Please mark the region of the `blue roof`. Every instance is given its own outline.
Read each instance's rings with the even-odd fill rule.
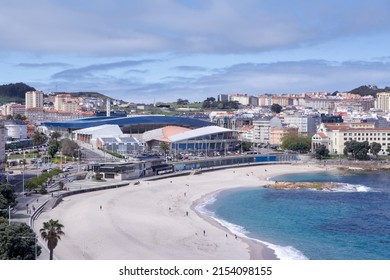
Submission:
[[[95,117],[80,119],[64,121],[50,122],[41,123],[49,128],[64,128],[73,130],[86,128],[109,124],[119,125],[121,128],[126,126],[148,124],[161,124],[162,126],[171,125],[183,126],[188,127],[197,128],[206,126],[217,125],[214,123],[202,120],[191,118],[168,116],[147,115],[147,116],[114,117]]]

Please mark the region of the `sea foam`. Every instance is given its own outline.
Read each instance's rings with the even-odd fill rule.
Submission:
[[[331,191],[338,192],[369,192],[372,190],[371,188],[364,185],[360,185],[344,183],[340,183],[337,187],[331,189]]]
[[[215,213],[207,209],[207,206],[213,204],[216,200],[217,192],[207,197],[200,203],[194,208],[202,215],[206,215],[211,218],[215,221],[222,226],[226,228],[232,233],[240,237],[244,238],[263,244],[270,249],[274,251],[277,258],[281,260],[307,260],[308,258],[301,252],[295,248],[291,246],[281,246],[247,236],[250,232],[243,227],[239,225],[234,224],[222,219],[218,218]]]

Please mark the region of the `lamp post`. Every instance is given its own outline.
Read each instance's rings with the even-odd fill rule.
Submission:
[[[79,171],[80,164],[80,147],[78,150],[78,173],[80,170]]]
[[[25,166],[23,163],[22,178],[22,192],[24,195],[25,189]]]

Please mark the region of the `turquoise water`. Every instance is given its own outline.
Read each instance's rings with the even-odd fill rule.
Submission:
[[[288,175],[282,176],[272,179],[287,181],[327,181],[344,183],[340,187],[331,191],[303,190],[283,190],[260,188],[235,189],[223,192],[206,202],[199,209],[207,214],[212,216],[236,233],[260,240],[276,251],[279,258],[284,259],[352,260],[357,259],[365,260],[390,259],[390,172],[353,173],[331,172],[322,172]]]

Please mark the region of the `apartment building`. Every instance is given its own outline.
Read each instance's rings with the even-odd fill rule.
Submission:
[[[26,109],[33,108],[43,108],[43,92],[39,91],[29,91],[25,93],[25,97]]]
[[[77,98],[72,97],[70,94],[57,94],[54,98],[54,109],[58,111],[71,111],[69,112],[77,111],[79,108],[79,106]]]
[[[374,142],[381,144],[382,148],[379,154],[382,155],[387,154],[386,150],[390,145],[390,128],[386,127],[379,128],[375,127],[375,123],[334,123],[330,124],[322,123],[319,127],[316,134],[312,138],[312,153],[320,145],[325,145],[331,154],[343,154],[345,142],[354,140],[360,142],[366,141],[370,144]]]
[[[52,110],[48,110],[41,108],[31,108],[26,110],[26,115],[30,120],[34,122],[55,121],[61,121],[77,119],[91,117],[95,114],[91,111],[64,111]]]
[[[25,105],[13,103],[7,103],[9,104],[4,104],[1,109],[2,109],[1,111],[3,116],[7,116],[10,115],[14,117],[15,116],[19,114],[20,115],[25,115],[25,111],[26,109]]]
[[[294,127],[274,127],[270,129],[270,144],[272,145],[276,145],[278,146],[282,144],[282,140],[284,136],[290,133],[298,134],[298,128]]]
[[[390,93],[388,92],[381,92],[383,93],[378,93],[376,99],[375,103],[375,107],[376,109],[380,109],[384,111],[390,111]]]
[[[321,123],[321,119],[320,116],[302,115],[286,115],[283,122],[289,127],[293,127],[298,128],[298,134],[311,136],[316,133],[317,129],[317,126]]]
[[[253,142],[257,144],[270,144],[270,134],[271,128],[279,127],[283,127],[281,121],[278,117],[274,116],[275,117],[267,116],[269,117],[264,117],[254,120],[253,121]]]

